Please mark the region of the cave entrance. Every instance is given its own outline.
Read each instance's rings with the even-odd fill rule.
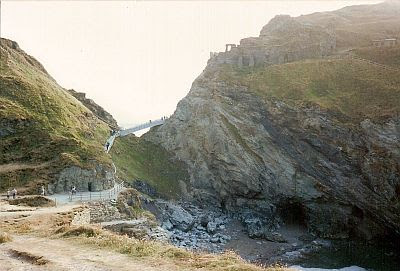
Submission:
[[[90,181],[88,184],[88,191],[91,192],[92,192],[92,184]]]
[[[279,210],[279,214],[283,221],[286,225],[296,225],[305,226],[307,225],[306,221],[307,219],[306,215],[306,211],[304,207],[301,203],[297,202],[285,202],[285,203],[281,205],[278,209]]]
[[[395,190],[396,196],[399,200],[400,198],[400,184],[397,184]]]

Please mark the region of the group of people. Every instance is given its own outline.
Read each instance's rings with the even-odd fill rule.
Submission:
[[[9,200],[10,198],[15,199],[16,199],[17,195],[17,191],[16,188],[11,189],[13,190],[8,189],[7,192],[7,199]],[[45,196],[45,189],[44,185],[42,185],[39,190],[39,194],[42,196]]]
[[[112,129],[111,131],[110,129],[110,136],[112,136],[118,133],[117,132],[117,131]]]
[[[167,116],[163,116],[163,118],[162,116],[160,120],[165,120],[169,118]],[[152,120],[150,120],[149,123],[152,123]]]
[[[16,199],[17,194],[17,190],[14,188],[10,191],[9,189],[7,192],[7,199],[10,199],[10,197],[13,197],[11,198]]]

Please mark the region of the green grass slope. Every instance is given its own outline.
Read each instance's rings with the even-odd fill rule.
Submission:
[[[132,135],[129,136],[117,138],[111,150],[111,154],[117,170],[119,177],[127,181],[141,180],[146,182],[153,186],[162,195],[168,198],[177,198],[182,192],[178,181],[188,181],[188,174],[184,163],[173,159],[173,155],[168,152],[160,146]]]
[[[349,122],[357,122],[367,118],[378,121],[400,113],[400,72],[383,69],[379,66],[364,61],[348,59],[339,59],[335,60],[308,60],[260,68],[240,68],[226,65],[222,67],[219,75],[222,80],[232,84],[238,84],[247,86],[249,90],[266,99],[277,99],[293,105],[315,104],[324,109],[344,114]]]
[[[392,47],[383,47],[379,48],[373,47],[365,47],[354,49],[353,52],[354,53],[359,57],[373,61],[382,64],[399,69],[400,69],[400,43],[399,45]]]
[[[41,64],[21,50],[15,42],[1,38],[0,94],[0,190],[13,186],[23,186],[48,182],[55,174],[68,165],[75,165],[88,168],[99,162],[110,165],[111,161],[110,157],[103,152],[103,145],[107,138],[109,127],[101,121],[89,110],[57,84],[47,73]]]

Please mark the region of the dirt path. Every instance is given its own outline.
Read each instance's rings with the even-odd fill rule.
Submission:
[[[0,201],[0,220],[3,220],[14,216],[29,215],[37,215],[50,214],[70,211],[74,208],[81,206],[79,205],[81,204],[60,205],[56,207],[45,207],[41,208],[20,206],[16,205],[10,205],[5,201]]]
[[[12,241],[6,243],[0,244],[0,271],[62,271],[66,270],[71,271],[109,271],[113,270],[132,271],[163,271],[176,270],[177,267],[167,262],[161,263],[157,261],[148,262],[123,254],[102,248],[81,244],[74,240],[56,239],[36,236],[37,227],[51,227],[54,217],[58,214],[72,211],[74,208],[82,206],[78,204],[62,205],[55,207],[35,208],[9,205],[6,201],[0,201],[0,231],[4,225],[4,228],[15,228],[16,223],[27,224],[31,227],[32,234],[12,234]]]
[[[175,269],[165,266],[159,267],[144,263],[138,262],[126,255],[110,251],[97,249],[68,241],[56,239],[47,239],[31,236],[22,235],[18,236],[13,236],[14,241],[0,245],[0,271],[21,271],[30,270],[34,271],[39,270],[44,271],[48,270],[55,271],[67,270],[86,271],[126,270],[133,271],[166,271]],[[29,253],[34,258],[40,258],[49,262],[43,265],[38,265],[28,259],[15,256],[11,251],[25,252]],[[153,265],[158,265],[158,263],[153,263]]]

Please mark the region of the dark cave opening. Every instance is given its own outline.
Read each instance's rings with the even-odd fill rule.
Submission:
[[[395,190],[395,192],[397,199],[400,199],[400,184],[397,184]]]
[[[303,205],[299,202],[285,202],[278,207],[278,211],[280,216],[285,224],[288,225],[297,225],[306,226],[307,224],[307,216],[306,211]]]
[[[358,207],[357,206],[353,206],[352,209],[352,215],[360,219],[361,221],[364,217],[364,211]]]

